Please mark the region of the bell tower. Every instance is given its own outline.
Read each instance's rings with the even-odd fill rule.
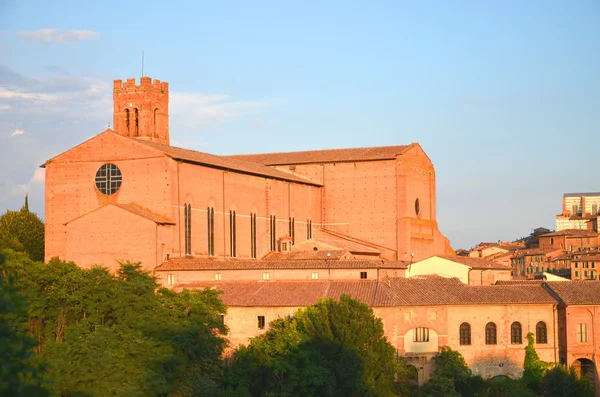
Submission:
[[[115,132],[121,135],[134,138],[147,140],[163,144],[169,145],[169,114],[168,110],[169,100],[168,83],[148,77],[141,77],[140,84],[136,86],[136,80],[132,78],[127,79],[124,84],[121,80],[114,80],[113,94],[114,108],[114,118],[113,122]]]

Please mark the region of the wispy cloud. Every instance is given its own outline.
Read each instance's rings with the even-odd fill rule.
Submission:
[[[24,134],[24,131],[20,129],[16,129],[11,133],[11,137],[13,137]]]
[[[72,43],[84,40],[94,40],[99,38],[99,33],[97,32],[86,30],[65,30],[54,28],[48,28],[46,29],[40,29],[32,31],[22,31],[17,33],[18,36],[25,39],[40,43]]]

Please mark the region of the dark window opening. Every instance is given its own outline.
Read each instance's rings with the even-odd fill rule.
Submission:
[[[158,109],[157,107],[154,111],[154,117],[153,136],[156,137],[157,135],[157,115]]]
[[[490,322],[486,325],[485,330],[485,343],[488,345],[496,345],[497,343],[497,331],[495,323]]]
[[[207,212],[207,220],[208,234],[207,232],[208,240],[208,253],[210,256],[214,256],[214,208],[210,207],[208,207]]]
[[[127,135],[129,136],[130,130],[130,111],[129,109],[125,109],[125,122]]]
[[[139,113],[137,108],[135,108],[135,135],[136,137],[139,136]]]
[[[466,323],[462,323],[460,326],[459,331],[460,341],[460,345],[471,345],[471,329],[470,324]]]
[[[415,211],[416,215],[419,215],[420,211],[420,205],[418,197],[415,201]]]
[[[547,343],[547,328],[545,323],[541,321],[537,323],[536,328],[536,343],[540,344],[544,344]]]
[[[185,254],[187,255],[191,255],[191,204],[184,204],[184,212],[185,244]]]
[[[360,272],[360,278],[363,279],[367,279],[367,273],[366,271],[364,272]]]
[[[230,211],[230,256],[232,257],[236,257],[236,211]]]
[[[251,223],[250,227],[251,239],[251,258],[256,258],[257,256],[257,251],[256,242],[257,238],[256,231],[256,214],[252,212],[250,217]]]
[[[416,328],[415,328],[413,341],[416,342],[429,342],[429,328],[423,327],[418,327]]]
[[[276,234],[276,216],[272,215],[271,217],[270,215],[270,251],[276,251],[277,249]]]
[[[310,220],[307,220],[307,239],[311,239],[312,237],[312,220],[308,219]]]
[[[264,329],[265,327],[265,316],[259,316],[257,317],[258,323],[258,329]]]
[[[520,323],[518,322],[513,322],[511,326],[511,344],[522,344],[522,328]]]
[[[292,239],[291,243],[293,246],[295,239],[295,218],[291,217],[289,219],[289,235]]]

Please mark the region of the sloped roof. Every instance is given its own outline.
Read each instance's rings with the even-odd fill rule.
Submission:
[[[556,300],[540,285],[498,286],[475,287],[465,285],[457,279],[436,277],[438,278],[390,278],[379,281],[375,280],[352,280],[348,281],[334,280],[284,281],[201,282],[177,285],[175,291],[190,288],[213,288],[223,291],[222,300],[227,306],[286,306],[299,307],[314,304],[321,298],[327,297],[337,299],[343,294],[347,294],[372,306],[422,306],[492,304],[556,304]]]
[[[545,284],[552,291],[567,305],[600,305],[600,281],[571,281],[569,282],[549,282]]]
[[[545,237],[561,236],[574,237],[594,237],[599,234],[592,230],[582,229],[564,229],[564,230],[547,233],[539,236],[540,238]]]
[[[316,182],[283,172],[255,162],[251,162],[225,156],[221,156],[175,147],[154,142],[136,139],[136,141],[161,151],[168,156],[175,159],[209,166],[221,169],[232,170],[252,175],[263,176],[276,179],[290,181],[317,186],[323,186]]]
[[[329,298],[338,299],[342,294],[347,294],[367,304],[377,306],[387,306],[393,303],[390,296],[381,291],[377,291],[377,281],[373,280],[338,281],[326,281],[314,280],[312,281],[274,281],[214,282],[178,285],[174,290],[181,290],[187,288],[212,288],[222,291],[221,299],[226,305],[246,307],[257,306],[300,307],[316,304],[320,298]]]
[[[600,254],[598,253],[594,254],[591,254],[587,255],[572,259],[575,262],[580,262],[584,261],[587,262],[592,261],[592,262],[596,261],[600,262]]]
[[[258,154],[234,155],[226,157],[233,159],[249,161],[266,165],[277,165],[300,164],[366,161],[393,159],[400,155],[414,144],[406,145],[372,147],[320,150],[303,151],[293,152],[285,152]]]
[[[463,256],[435,255],[437,257],[458,263],[463,264],[472,268],[472,269],[483,270],[493,269],[500,270],[508,270],[512,268],[504,264],[494,262],[488,259],[476,258]]]
[[[291,261],[283,260],[221,260],[206,258],[174,258],[167,261],[156,268],[156,271],[175,271],[230,270],[244,270],[295,269],[373,269],[377,268],[384,269],[406,269],[406,263],[398,261],[364,260],[295,260]]]

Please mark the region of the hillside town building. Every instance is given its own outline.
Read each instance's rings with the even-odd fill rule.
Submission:
[[[225,319],[232,348],[268,330],[271,321],[290,315],[322,298],[348,294],[370,305],[384,324],[386,336],[400,355],[408,357],[418,370],[421,383],[432,375],[432,358],[445,344],[461,352],[475,373],[484,377],[521,376],[526,333],[533,333],[541,360],[579,365],[579,370],[597,379],[597,319],[600,297],[594,291],[599,282],[589,281],[544,282],[535,280],[513,283],[515,277],[530,278],[549,269],[547,264],[562,257],[569,268],[572,257],[564,258],[568,245],[580,248],[594,239],[571,243],[569,232],[538,238],[542,248],[528,252],[523,242],[481,246],[470,256],[456,256],[437,225],[435,174],[433,164],[419,144],[379,147],[222,156],[169,146],[169,84],[143,76],[137,85],[135,79],[114,80],[114,130],[109,129],[46,162],[46,260],[56,257],[87,267],[101,265],[116,271],[120,261],[140,262],[144,269],[153,273],[165,287],[174,289],[213,288],[223,291],[222,297],[228,309]],[[595,208],[587,198],[581,200],[582,216]],[[577,285],[586,284],[585,299],[576,297]],[[582,259],[576,264],[597,263],[589,259]]]

